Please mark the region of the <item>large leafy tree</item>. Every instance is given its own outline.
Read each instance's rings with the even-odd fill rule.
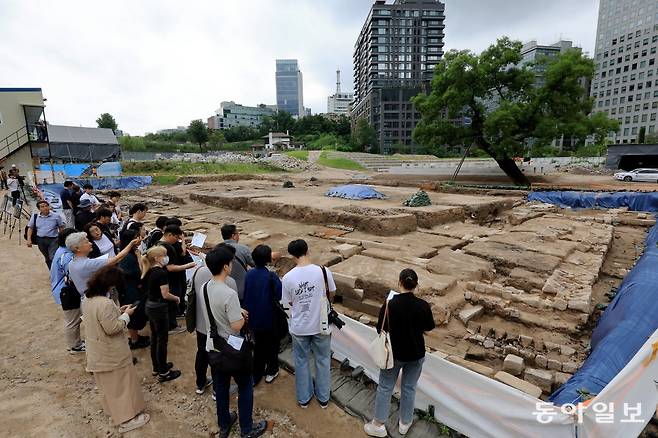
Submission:
[[[377,137],[377,133],[373,126],[368,121],[366,118],[361,118],[357,120],[352,137],[352,142],[357,151],[364,151],[369,150],[378,145]]]
[[[264,116],[261,125],[261,131],[264,135],[271,131],[276,132],[284,132],[287,130],[292,131],[295,126],[295,120],[289,112],[283,111],[278,111],[271,116]]]
[[[96,121],[98,128],[108,128],[112,130],[114,134],[118,128],[118,124],[112,115],[108,113],[102,113]]]
[[[192,120],[187,130],[188,138],[194,143],[198,144],[201,152],[203,152],[203,144],[209,141],[209,133],[207,128],[204,123],[200,120]]]
[[[610,132],[618,129],[617,122],[610,120],[602,112],[590,117],[593,104],[581,82],[592,77],[594,72],[593,61],[584,57],[579,50],[570,50],[556,57],[539,60],[544,70],[541,82],[536,80],[535,73],[526,66],[520,67],[522,43],[503,37],[479,55],[466,51],[449,51],[437,66],[429,94],[420,94],[412,100],[423,116],[413,133],[414,141],[426,146],[471,144],[486,152],[515,183],[528,185],[529,181],[516,165],[513,157],[524,156],[528,143],[539,146],[545,146],[561,136],[578,138],[580,142],[592,134],[600,141]]]

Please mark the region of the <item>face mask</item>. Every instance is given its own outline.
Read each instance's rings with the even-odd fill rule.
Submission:
[[[161,262],[163,266],[165,266],[169,264],[169,257],[167,256],[165,256],[162,260]]]

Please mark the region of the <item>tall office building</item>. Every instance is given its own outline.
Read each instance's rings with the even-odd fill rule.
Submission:
[[[613,136],[612,140],[617,143],[636,143],[642,126],[649,133],[656,133],[658,106],[658,72],[656,62],[656,54],[658,47],[658,8],[655,0],[600,0],[595,56],[596,72],[592,81],[591,94],[595,101],[594,111],[607,113],[610,118],[620,120],[620,131]]]
[[[352,102],[354,97],[354,93],[343,93],[341,90],[340,69],[336,71],[337,78],[336,87],[336,91],[334,95],[328,97],[327,108],[327,114],[340,115],[348,115],[349,111],[349,107]]]
[[[297,60],[285,59],[280,60],[276,60],[276,82],[277,106],[279,111],[285,111],[296,117],[303,117],[306,113],[303,104],[303,81],[302,74],[299,68]]]
[[[394,145],[403,144],[413,152],[415,148],[411,133],[421,118],[409,100],[422,91],[428,91],[435,66],[443,56],[445,7],[440,0],[395,0],[391,3],[381,0],[375,0],[355,45],[353,58],[355,87],[354,103],[351,115],[353,124],[360,118],[366,118],[374,127],[377,132],[380,152],[389,152]]]

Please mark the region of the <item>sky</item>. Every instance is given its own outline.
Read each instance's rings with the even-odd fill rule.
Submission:
[[[275,59],[297,58],[303,75],[305,105],[315,113],[326,112],[327,97],[335,92],[336,68],[341,70],[343,92],[352,90],[352,56],[355,42],[372,4],[372,0],[158,0],[118,0],[101,2],[96,0],[0,0],[0,87],[41,87],[47,100],[46,116],[50,123],[77,126],[95,126],[95,120],[101,113],[110,112],[124,132],[135,135],[188,124],[193,119],[207,119],[218,108],[221,101],[234,101],[245,105],[276,104]],[[543,45],[567,38],[593,55],[599,0],[444,0],[446,7],[445,49],[469,49],[478,53],[503,35],[523,41],[536,40]]]

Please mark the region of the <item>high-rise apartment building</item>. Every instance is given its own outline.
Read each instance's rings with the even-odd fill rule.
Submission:
[[[276,82],[277,106],[279,111],[285,111],[296,117],[302,117],[306,114],[303,103],[303,81],[302,74],[299,68],[297,60],[287,59],[276,60]]]
[[[432,79],[435,66],[443,56],[445,7],[440,0],[395,0],[391,3],[381,0],[375,0],[355,45],[353,59],[355,86],[355,96],[351,115],[354,124],[358,118],[366,118],[374,127],[377,132],[380,152],[389,152],[394,145],[404,145],[414,152],[412,132],[420,119],[420,115],[409,100],[422,91],[429,91],[429,83]]]
[[[208,129],[221,130],[239,126],[258,127],[262,122],[264,116],[271,116],[275,114],[275,110],[263,104],[253,107],[241,105],[232,101],[228,102],[225,101],[220,103],[220,108],[216,110],[215,114],[208,119]]]
[[[352,102],[354,98],[354,93],[343,93],[341,90],[340,69],[336,71],[337,78],[336,87],[336,91],[334,95],[328,97],[327,108],[327,114],[340,115],[348,115],[349,111],[349,107]]]
[[[656,53],[658,49],[658,3],[654,0],[600,0],[595,56],[596,72],[592,81],[591,94],[595,101],[594,111],[607,113],[610,118],[617,119],[620,123],[620,131],[613,136],[612,140],[617,143],[637,143],[642,126],[649,135],[657,132],[658,96],[658,65],[656,65]]]

